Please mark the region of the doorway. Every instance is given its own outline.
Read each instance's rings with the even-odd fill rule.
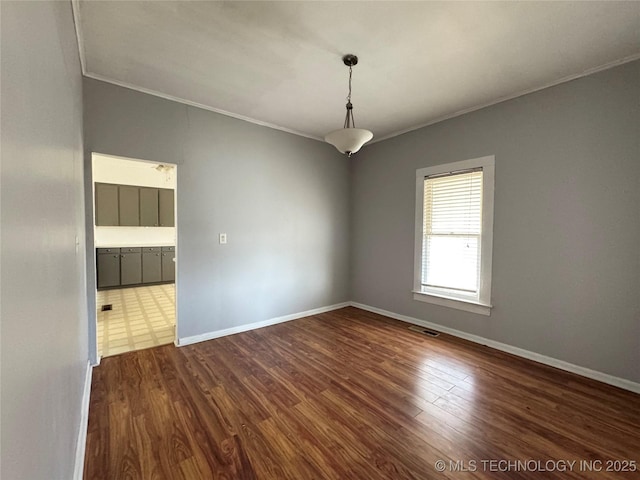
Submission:
[[[96,339],[98,359],[123,353],[175,342],[176,337],[176,263],[177,219],[176,215],[177,181],[177,165],[92,153],[93,220],[93,251],[95,259]]]

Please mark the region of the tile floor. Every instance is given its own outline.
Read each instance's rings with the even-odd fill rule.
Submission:
[[[173,342],[175,337],[175,284],[170,284],[97,291],[98,354],[103,357],[111,356],[130,351],[142,349]],[[112,304],[112,311],[100,311],[103,304]]]

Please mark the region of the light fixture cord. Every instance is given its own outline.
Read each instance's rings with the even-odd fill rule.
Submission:
[[[352,65],[349,65],[349,92],[347,98],[347,106],[346,104],[347,111],[345,119],[344,128],[355,128],[355,121],[353,115],[353,107],[351,103],[352,83]]]
[[[349,103],[351,102],[352,84],[352,67],[350,64],[349,69],[349,91],[347,99],[348,104]]]

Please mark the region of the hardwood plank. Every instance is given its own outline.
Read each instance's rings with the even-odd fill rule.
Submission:
[[[638,472],[579,471],[577,463],[572,471],[484,470],[482,460],[596,461],[621,460],[640,462],[640,395],[619,389],[444,334],[434,339],[408,330],[405,323],[350,307],[186,347],[163,346],[104,359],[93,375],[85,464],[86,479],[293,479],[375,479],[534,478],[633,478]],[[446,462],[442,473],[434,468],[438,459]],[[475,471],[458,471],[475,460]]]

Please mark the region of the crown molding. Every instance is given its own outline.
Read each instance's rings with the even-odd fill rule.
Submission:
[[[81,25],[80,0],[71,0],[72,11],[79,51],[80,62],[83,76],[162,98],[184,104],[255,124],[303,137],[323,142],[323,138],[279,125],[206,105],[131,84],[87,71],[86,58]],[[588,76],[595,73],[613,68],[640,59],[640,52],[583,71],[579,73],[566,76],[538,87],[523,90],[516,93],[501,97],[495,100],[470,107],[433,119],[415,126],[393,132],[368,142],[363,148],[401,135],[494,105],[574,80]]]
[[[501,97],[495,100],[457,111],[453,113],[438,117],[425,123],[391,133],[376,139],[367,144],[370,145],[398,136],[466,114],[513,99],[581,78],[631,62],[640,59],[640,53],[639,53],[585,70],[581,73],[569,75],[535,88],[527,89],[507,96]]]

